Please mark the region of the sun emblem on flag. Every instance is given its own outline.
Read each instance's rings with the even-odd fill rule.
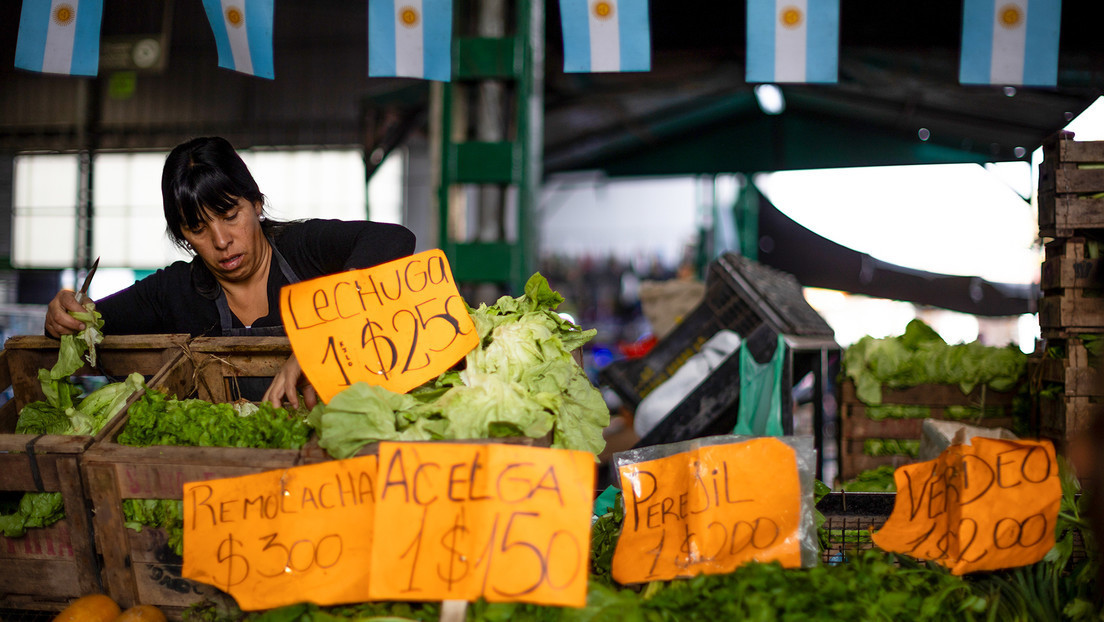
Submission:
[[[401,24],[406,27],[411,28],[416,27],[420,20],[420,15],[417,9],[412,6],[403,6],[399,11],[399,19]]]
[[[998,23],[1003,27],[1010,29],[1017,28],[1023,24],[1024,18],[1022,9],[1018,5],[1012,4],[1007,4],[999,9],[998,16]]]
[[[57,6],[54,11],[52,16],[55,23],[60,26],[66,26],[72,23],[75,17],[75,10],[71,5],[63,3]]]
[[[595,17],[599,19],[608,19],[612,17],[614,12],[614,7],[612,3],[604,0],[600,0],[592,5],[592,10]]]
[[[239,28],[244,24],[244,15],[241,9],[234,6],[229,6],[226,11],[226,20],[232,27]]]
[[[785,6],[779,14],[780,23],[786,28],[795,28],[801,25],[804,20],[804,14],[799,7],[792,6]]]

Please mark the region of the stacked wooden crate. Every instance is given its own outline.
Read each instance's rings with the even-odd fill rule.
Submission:
[[[1040,436],[1053,440],[1061,451],[1099,415],[1104,404],[1097,345],[1104,339],[1104,274],[1100,270],[1101,252],[1104,248],[1104,141],[1076,141],[1072,132],[1060,132],[1044,142],[1038,189],[1038,220],[1040,236],[1046,246],[1040,281],[1042,296],[1039,306],[1039,321],[1043,342],[1036,352],[1033,377],[1038,409],[1037,429]]]
[[[106,428],[97,435],[15,434],[15,428],[21,411],[27,404],[45,399],[38,376],[38,369],[52,369],[59,357],[59,341],[43,336],[18,336],[7,339],[0,354],[0,389],[10,390],[10,398],[0,408],[0,493],[12,497],[39,492],[60,492],[63,498],[65,517],[50,526],[29,528],[24,536],[10,538],[0,535],[0,608],[58,610],[68,604],[69,599],[93,592],[103,592],[100,560],[93,543],[92,519],[86,486],[81,471],[83,457],[94,442],[108,433]],[[79,369],[76,375],[118,381],[135,371],[151,378],[157,374],[186,341],[188,335],[158,335],[154,336],[108,336],[97,347],[97,366]]]
[[[301,452],[290,449],[161,446],[131,447],[117,441],[129,418],[124,414],[106,429],[106,435],[86,451],[82,465],[94,511],[93,523],[96,543],[103,560],[102,574],[105,591],[123,607],[145,604],[158,606],[172,619],[180,619],[187,608],[204,601],[224,607],[233,605],[230,597],[216,588],[181,577],[182,558],[171,550],[165,530],[156,528],[130,529],[125,524],[123,505],[124,499],[182,499],[183,483],[239,476],[300,465]],[[239,385],[248,378],[272,378],[292,352],[287,337],[193,338],[186,349],[147,384],[179,399],[194,397],[214,403],[237,402]]]
[[[883,387],[881,404],[875,405],[865,404],[859,399],[853,380],[847,379],[840,383],[839,395],[841,430],[840,477],[842,481],[853,479],[865,471],[888,465],[897,467],[918,461],[916,454],[903,449],[918,449],[922,433],[923,419],[954,420],[975,426],[1013,428],[1015,423],[1014,410],[1015,391],[995,391],[982,384],[965,395],[957,385],[939,384],[926,384],[894,389]],[[884,412],[890,409],[911,412],[909,417],[882,417],[877,415],[880,409]],[[885,446],[887,451],[871,452],[871,445]]]

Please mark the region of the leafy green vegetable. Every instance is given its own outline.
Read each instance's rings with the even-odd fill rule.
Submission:
[[[22,496],[17,511],[11,514],[0,515],[0,531],[4,536],[12,538],[25,536],[27,528],[46,527],[64,518],[64,504],[62,494],[58,492],[28,492]]]
[[[168,535],[167,544],[176,555],[183,556],[183,500],[155,499],[124,499],[122,504],[125,526],[139,532],[145,527],[151,527],[164,529]]]
[[[47,400],[28,403],[20,412],[14,429],[17,434],[47,434],[94,435],[122,410],[130,396],[144,386],[144,377],[138,373],[133,373],[124,381],[105,385],[87,396],[74,406],[74,401],[83,390],[70,382],[70,376],[83,366],[81,357],[88,353],[89,364],[95,365],[95,345],[103,340],[99,329],[104,325],[92,303],[87,303],[85,313],[72,313],[76,317],[86,322],[86,328],[77,335],[63,335],[59,350],[59,360],[51,370],[39,369],[38,375]],[[0,532],[9,537],[21,537],[31,528],[48,526],[64,518],[64,504],[61,492],[28,492],[23,495],[16,511],[9,514],[0,514]]]
[[[263,401],[243,417],[239,407],[226,403],[213,403],[198,399],[177,400],[158,390],[148,388],[141,397],[131,406],[127,422],[117,439],[120,444],[136,446],[166,445],[271,448],[297,449],[307,442],[311,429],[306,420],[306,411],[298,410],[291,413]]]
[[[902,439],[890,438],[886,439],[872,438],[863,439],[863,453],[870,456],[882,456],[903,455],[912,457],[916,457],[919,452],[920,441],[911,439]]]
[[[597,333],[595,329],[585,331],[553,311],[564,300],[538,272],[527,281],[524,295],[516,298],[503,295],[494,305],[468,309],[480,338],[480,345],[467,354],[461,368],[451,369],[407,395],[397,395],[385,389],[357,382],[311,413],[310,422],[318,432],[320,445],[334,458],[348,458],[369,442],[387,440],[426,440],[488,438],[515,436],[539,438],[552,434],[551,447],[585,450],[597,454],[606,446],[602,432],[609,422],[609,411],[602,396],[570,354]]]
[[[27,404],[21,411],[14,430],[16,434],[65,434],[71,429],[71,423],[65,411],[43,401],[38,401]]]
[[[883,465],[861,472],[854,478],[843,483],[840,487],[844,492],[896,492],[896,486],[894,478],[895,467],[891,465]]]
[[[903,335],[883,338],[864,336],[846,349],[843,358],[843,372],[854,381],[859,400],[870,405],[880,404],[882,387],[901,388],[926,384],[957,384],[965,395],[981,384],[997,391],[1010,391],[1020,384],[1026,371],[1027,355],[1014,345],[1002,347],[985,346],[979,342],[949,345],[921,320],[915,319],[909,322]]]

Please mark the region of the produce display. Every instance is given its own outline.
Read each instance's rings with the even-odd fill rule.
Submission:
[[[979,342],[949,344],[921,319],[909,321],[902,335],[877,338],[867,335],[846,348],[842,356],[840,415],[842,426],[841,478],[853,479],[864,471],[889,463],[896,466],[916,460],[920,450],[921,420],[931,418],[987,427],[1004,427],[1021,436],[1030,433],[1031,387],[1026,381],[1028,356],[1014,345],[999,347],[983,345]]]
[[[460,364],[406,395],[359,382],[335,396],[329,403],[312,411],[310,421],[319,435],[319,443],[333,458],[349,458],[370,442],[388,440],[429,440],[551,436],[551,447],[600,453],[606,444],[602,434],[611,417],[600,392],[570,355],[594,336],[597,329],[585,330],[554,312],[563,299],[538,272],[528,280],[522,297],[501,296],[493,306],[468,307],[481,341]]]
[[[903,335],[883,338],[864,336],[846,349],[843,358],[842,372],[854,382],[859,399],[867,405],[881,405],[882,387],[901,388],[927,384],[950,384],[959,386],[964,394],[969,393],[976,387],[984,385],[996,391],[1009,391],[1015,389],[1025,372],[1028,357],[1014,345],[1002,347],[986,346],[978,342],[950,345],[922,320],[914,319],[908,323]],[[924,416],[921,412],[903,416]]]
[[[94,367],[96,363],[96,344],[101,343],[103,320],[90,301],[85,305],[86,311],[72,314],[85,323],[86,328],[76,335],[64,335],[60,340],[58,360],[52,369],[38,369],[38,377],[46,400],[28,403],[20,412],[14,429],[17,434],[95,435],[120,413],[129,398],[145,385],[142,374],[134,373],[121,382],[107,383],[76,402],[84,389],[72,382],[71,377],[86,361]],[[23,536],[28,528],[46,527],[64,518],[64,504],[61,492],[27,492],[9,509],[0,504],[0,533],[10,538]]]
[[[608,620],[648,622],[670,620],[918,620],[1017,621],[1054,620],[1085,621],[1101,619],[1093,602],[1097,548],[1084,516],[1086,500],[1078,494],[1078,481],[1062,468],[1063,495],[1060,518],[1055,530],[1058,543],[1044,561],[1015,569],[956,576],[941,566],[870,548],[858,548],[837,563],[824,563],[812,568],[784,568],[776,563],[747,563],[729,574],[709,575],[631,586],[619,585],[610,577],[610,564],[624,520],[624,510],[619,499],[608,513],[596,519],[592,527],[590,579],[586,606],[578,609],[541,606],[531,604],[474,602],[467,607],[467,621],[525,620],[579,622]],[[371,619],[437,620],[441,613],[440,603],[379,602],[327,607],[304,603],[239,616],[249,622],[336,622]],[[220,614],[200,603],[186,611],[185,620],[218,620]],[[1083,538],[1084,551],[1074,554],[1075,531]]]
[[[141,374],[103,387],[82,398],[69,379],[93,344],[82,337],[62,341],[62,349],[85,347],[74,357],[66,351],[54,369],[39,371],[47,400],[27,406],[21,414],[18,431],[27,434],[93,434],[103,428],[136,391],[140,391],[116,440],[120,445],[300,449],[314,437],[332,458],[352,457],[371,442],[510,437],[545,438],[551,447],[601,452],[610,415],[604,401],[571,354],[595,335],[554,313],[563,299],[536,273],[520,297],[501,297],[494,305],[469,308],[481,341],[459,364],[406,395],[359,382],[313,410],[276,408],[266,403],[213,403],[198,399],[183,399],[144,385]],[[954,576],[945,567],[876,549],[867,530],[851,530],[846,551],[809,568],[784,568],[776,563],[749,562],[730,573],[633,585],[618,584],[612,577],[611,562],[626,515],[619,496],[610,510],[592,521],[587,604],[579,609],[520,603],[471,602],[467,605],[466,620],[694,620],[741,619],[768,620],[912,619],[919,620],[1099,620],[1093,601],[1097,548],[1084,514],[1087,500],[1062,464],[1063,499],[1055,532],[1058,543],[1043,562],[1009,570]],[[845,356],[844,371],[869,403],[878,405],[882,388],[930,383],[955,384],[968,391],[981,384],[1003,392],[1017,386],[1024,372],[1024,357],[1018,350],[977,346],[949,346],[922,322],[913,322],[900,338],[860,340]],[[203,600],[183,610],[186,622],[336,622],[371,619],[438,619],[441,602],[369,602],[330,607],[304,603],[246,614]],[[182,554],[183,508],[180,499],[122,499],[126,527],[165,529],[170,550]],[[123,611],[108,596],[92,594],[73,602],[57,619],[61,622],[165,622],[163,611],[145,604]],[[881,467],[843,484],[844,491],[893,491],[893,467]],[[868,439],[867,452],[915,452],[914,444],[902,439]],[[889,404],[885,410],[870,410],[871,418],[923,418],[923,412]],[[825,548],[833,532],[824,516],[816,517],[820,545]],[[57,493],[26,493],[24,503],[34,507],[37,496]],[[829,490],[817,481],[818,498]]]

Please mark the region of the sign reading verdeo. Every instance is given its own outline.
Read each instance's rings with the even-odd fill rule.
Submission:
[[[449,444],[381,443],[375,532],[380,535],[375,541],[372,559],[370,591],[373,600],[422,601],[459,600],[518,601],[549,605],[581,607],[585,605],[590,551],[590,523],[596,467],[592,453],[501,444]]]
[[[612,563],[613,577],[620,583],[638,583],[697,575],[729,573],[745,562],[778,560],[785,567],[801,567],[800,533],[801,511],[800,483],[795,450],[774,438],[760,438],[743,442],[708,446],[663,458],[620,466],[619,473],[625,504],[625,518]]]
[[[372,546],[372,524],[377,466],[375,455],[232,478],[189,483],[183,485],[184,539],[183,576],[218,588],[233,595],[242,611],[260,610],[306,601],[323,605],[360,602],[368,599],[368,560]]]
[[[302,369],[325,402],[354,382],[361,381],[404,393],[443,373],[478,344],[478,334],[456,287],[447,259],[442,251],[435,249],[366,269],[355,270],[317,278],[284,287],[281,293],[281,314],[290,343]]]
[[[971,440],[971,445],[951,445],[935,460],[899,467],[893,476],[898,490],[893,511],[884,526],[873,534],[873,541],[880,548],[938,562],[957,574],[1027,565],[1041,560],[1054,545],[1054,528],[1061,499],[1061,487],[1053,445],[1048,441],[1016,441],[976,437]]]

